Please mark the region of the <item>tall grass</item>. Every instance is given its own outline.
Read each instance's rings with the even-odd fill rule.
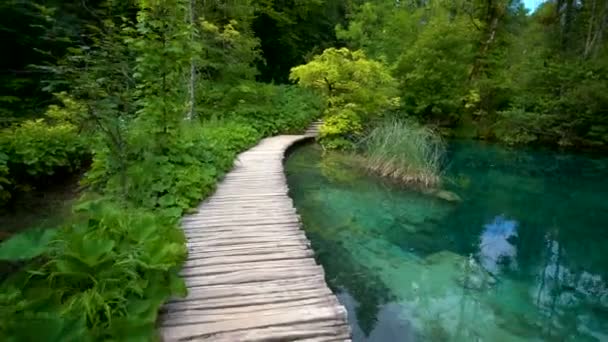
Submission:
[[[436,187],[440,185],[441,181],[442,164],[446,149],[445,144],[440,135],[431,129],[412,121],[403,121],[392,119],[381,122],[366,138],[360,142],[360,146],[364,160],[365,167],[371,171],[385,177],[388,177],[405,184],[426,187]]]

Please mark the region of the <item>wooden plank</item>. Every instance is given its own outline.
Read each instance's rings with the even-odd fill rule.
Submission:
[[[287,227],[283,230],[276,229],[274,230],[259,230],[254,227],[249,226],[226,226],[224,227],[216,227],[208,228],[202,227],[195,229],[199,227],[193,227],[192,231],[189,232],[188,237],[190,241],[203,240],[208,241],[212,241],[216,239],[223,239],[238,234],[239,238],[271,237],[282,236],[287,236],[304,237],[306,233],[297,226],[293,226]]]
[[[236,239],[228,236],[225,239],[209,241],[203,240],[198,240],[193,242],[189,241],[187,243],[187,248],[196,247],[209,247],[211,248],[215,246],[231,246],[247,244],[265,243],[272,242],[295,242],[306,243],[307,241],[305,236],[301,237],[295,236],[296,237],[288,236],[262,237],[252,238],[240,238]]]
[[[188,258],[189,260],[214,257],[233,256],[240,255],[257,255],[281,253],[300,252],[310,250],[310,246],[297,244],[295,245],[276,247],[277,246],[269,247],[256,247],[240,249],[222,250],[218,251],[213,249],[205,250],[191,250],[188,254]]]
[[[263,219],[255,220],[255,223],[250,220],[234,220],[222,222],[206,222],[202,220],[193,222],[190,223],[196,223],[196,225],[190,225],[186,228],[185,226],[184,229],[186,231],[194,229],[201,229],[215,227],[231,227],[236,225],[249,226],[280,224],[289,224],[300,223],[299,218],[295,217],[290,218],[282,220],[275,220]]]
[[[198,237],[205,237],[209,235],[242,233],[243,234],[256,234],[256,236],[273,235],[282,234],[280,233],[296,232],[301,231],[305,233],[301,228],[299,224],[295,223],[293,224],[288,224],[272,226],[263,226],[241,225],[235,226],[213,227],[200,227],[192,226],[187,233],[188,239],[194,239]]]
[[[327,287],[319,285],[324,283],[323,277],[319,275],[311,275],[313,276],[297,278],[297,282],[289,278],[266,282],[250,283],[208,286],[191,288],[186,298],[174,298],[171,303],[195,300],[211,299],[232,300],[230,299],[241,300],[236,297],[246,297],[260,295],[267,296],[269,295],[274,296],[307,290],[315,290],[323,292],[332,293]]]
[[[339,325],[335,322],[326,322],[302,324],[294,324],[286,326],[273,326],[219,333],[209,337],[209,340],[221,342],[225,342],[244,341],[248,342],[267,341],[339,341],[349,337],[348,327],[344,325]]]
[[[260,270],[253,269],[249,270],[236,270],[232,271],[228,270],[226,273],[209,276],[195,276],[187,278],[187,286],[189,287],[228,284],[251,283],[268,281],[284,279],[286,277],[291,277],[295,278],[300,277],[304,277],[319,274],[324,274],[323,269],[319,266],[311,266],[307,267],[289,267],[279,268],[272,272],[264,269]]]
[[[243,250],[255,248],[271,248],[275,247],[277,248],[299,246],[305,247],[309,247],[311,243],[302,244],[301,241],[296,241],[288,240],[286,241],[258,243],[246,243],[235,245],[222,245],[210,247],[204,246],[187,246],[189,253],[207,252],[211,251],[215,252],[222,251],[226,251]]]
[[[258,294],[247,296],[224,298],[209,299],[209,298],[172,303],[167,304],[164,308],[163,313],[168,314],[183,311],[194,311],[198,314],[209,314],[217,310],[223,309],[223,312],[248,312],[252,310],[263,310],[270,307],[275,308],[282,306],[294,306],[305,303],[297,301],[306,301],[307,305],[322,301],[330,300],[334,297],[330,291],[326,291],[318,288],[295,291],[270,294]]]
[[[253,315],[249,312],[238,314],[224,315],[224,317],[215,316],[216,321],[209,321],[209,318],[202,315],[179,315],[176,320],[170,316],[165,316],[163,335],[163,339],[178,340],[190,337],[201,337],[225,332],[264,327],[300,324],[327,321],[337,325],[340,321],[344,314],[344,309],[323,305],[313,305],[311,306],[296,307],[289,310],[272,310],[260,311]]]
[[[255,221],[256,225],[263,224],[281,224],[299,222],[299,217],[294,214],[277,214],[275,215],[263,213],[259,213],[245,216],[235,213],[231,216],[225,216],[219,217],[205,216],[188,221],[184,226],[185,228],[196,227],[219,227],[224,226],[227,224],[233,224],[247,225]]]
[[[275,253],[269,254],[247,255],[216,256],[207,258],[189,259],[184,265],[184,271],[190,268],[206,269],[212,266],[241,264],[245,267],[253,267],[253,265],[244,265],[253,263],[265,265],[264,261],[272,261],[289,260],[294,266],[303,264],[303,262],[297,262],[294,260],[301,259],[307,260],[307,263],[314,264],[313,257],[314,253],[310,250],[303,250],[301,251],[291,251],[288,253]]]

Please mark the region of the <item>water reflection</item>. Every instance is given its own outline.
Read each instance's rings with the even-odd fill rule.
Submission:
[[[481,235],[481,239],[479,247],[480,251],[478,256],[483,267],[494,274],[498,273],[501,267],[507,267],[514,270],[517,266],[517,248],[510,242],[517,237],[517,221],[507,219],[502,215],[494,217],[494,221],[484,226],[484,230]]]

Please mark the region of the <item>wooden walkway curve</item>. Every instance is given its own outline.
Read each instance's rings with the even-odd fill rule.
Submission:
[[[161,336],[166,341],[296,341],[343,341],[351,339],[346,317],[346,311],[326,285],[322,267],[316,264],[309,242],[301,228],[299,217],[289,196],[283,168],[283,157],[289,146],[316,133],[317,123],[303,135],[284,135],[264,139],[258,145],[239,156],[234,168],[223,180],[214,194],[200,205],[197,212],[184,218],[182,224],[188,240],[189,256],[182,273],[185,278],[189,293],[186,298],[174,300],[165,305],[160,323]]]

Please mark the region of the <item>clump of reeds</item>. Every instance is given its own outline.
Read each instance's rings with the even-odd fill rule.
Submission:
[[[382,176],[391,178],[405,184],[426,187],[438,187],[441,182],[441,176],[442,164],[446,149],[446,145],[438,133],[429,128],[412,121],[402,121],[393,119],[384,121],[371,131],[369,135],[359,143],[364,160],[364,164],[367,169]]]

